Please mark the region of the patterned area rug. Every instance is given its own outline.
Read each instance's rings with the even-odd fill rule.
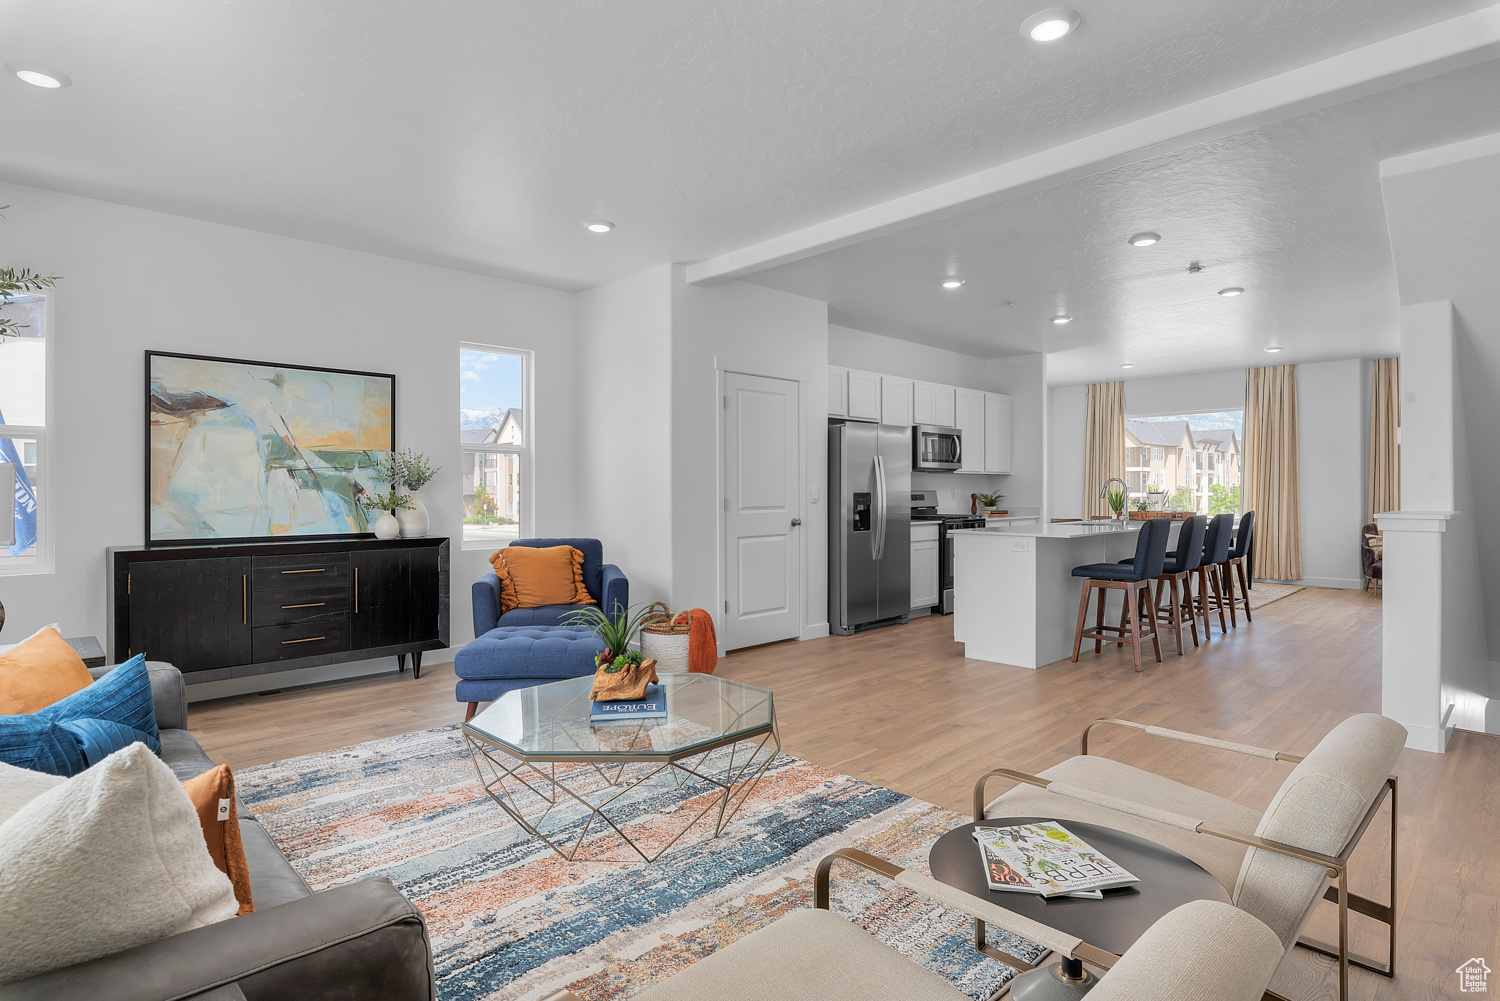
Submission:
[[[1249,591],[1250,599],[1249,606],[1252,611],[1270,603],[1305,589],[1305,585],[1292,585],[1268,583],[1257,581]],[[1236,594],[1238,595],[1238,586],[1236,582]]]
[[[839,847],[853,846],[926,873],[928,849],[939,836],[967,819],[958,814],[786,755],[777,757],[721,838],[678,849],[656,863],[565,862],[522,830],[482,790],[457,726],[409,734],[248,769],[235,775],[239,794],[315,890],[373,875],[385,875],[423,911],[430,928],[442,1001],[525,1001],[567,986],[586,1001],[612,1001],[629,997],[795,908],[811,906],[812,872],[818,860]],[[834,874],[833,907],[903,954],[942,975],[975,1001],[991,998],[1014,975],[1012,969],[974,953],[968,918],[846,864]],[[622,827],[645,837],[703,802],[704,789],[665,779],[627,802]],[[990,927],[991,941],[1019,957],[1035,961],[1045,950]],[[585,811],[560,805],[548,818],[548,827],[579,830]],[[614,856],[622,846],[613,836],[589,843]]]

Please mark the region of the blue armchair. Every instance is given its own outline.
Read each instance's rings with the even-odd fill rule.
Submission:
[[[567,538],[534,538],[517,540],[510,544],[540,548],[571,545],[583,554],[583,579],[588,592],[607,612],[628,607],[628,580],[617,565],[603,563],[602,544],[598,539]],[[502,616],[499,612],[500,579],[491,571],[472,585],[472,598],[474,633],[478,638],[498,626],[558,626],[563,616],[579,608],[575,605],[558,605],[513,609]]]
[[[588,628],[563,626],[561,619],[584,605],[560,605],[515,609],[499,615],[499,579],[492,571],[471,586],[475,638],[455,656],[456,700],[468,703],[466,719],[474,715],[480,702],[493,701],[510,691],[593,673],[595,656],[604,646]],[[578,549],[584,556],[582,571],[585,587],[604,610],[612,613],[629,607],[628,580],[616,565],[604,564],[599,539],[521,539],[510,545],[546,547],[565,545]]]

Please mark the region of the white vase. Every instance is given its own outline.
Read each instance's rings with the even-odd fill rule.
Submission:
[[[389,511],[384,511],[375,521],[372,527],[372,531],[378,539],[385,540],[396,539],[401,533],[400,524],[395,516]]]
[[[429,516],[427,510],[421,501],[414,495],[408,495],[412,507],[408,509],[401,509],[396,512],[396,519],[399,524],[400,537],[405,538],[416,538],[423,537],[427,534],[429,526]]]

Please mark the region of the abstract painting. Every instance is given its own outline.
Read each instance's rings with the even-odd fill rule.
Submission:
[[[359,497],[390,489],[379,468],[380,453],[394,449],[394,376],[152,352],[146,352],[148,409],[147,544],[347,536],[371,531]]]

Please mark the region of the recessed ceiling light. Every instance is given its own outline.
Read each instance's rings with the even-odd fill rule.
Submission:
[[[1021,32],[1023,36],[1033,41],[1048,42],[1062,38],[1076,29],[1081,21],[1081,17],[1076,10],[1058,7],[1040,11],[1028,18],[1022,23]]]
[[[64,74],[50,68],[31,63],[7,62],[4,67],[24,82],[45,89],[59,89],[71,85],[71,79]]]
[[[1134,363],[1125,363],[1121,365],[1121,369],[1130,369],[1134,367]]]
[[[1219,290],[1217,294],[1226,297],[1232,297],[1240,295],[1244,293],[1245,289],[1241,287],[1230,287]]]
[[[586,228],[591,232],[599,234],[607,233],[611,231],[615,228],[615,223],[601,220],[590,222],[585,224]]]
[[[1269,346],[1264,348],[1263,347],[1263,351],[1270,353],[1277,353],[1283,350],[1278,346]]]
[[[1069,323],[1072,319],[1071,315],[1059,315],[1051,318],[1051,322],[1056,325],[1063,325]]]
[[[1134,234],[1128,240],[1129,244],[1136,247],[1144,247],[1151,246],[1161,241],[1160,234],[1153,232],[1147,231]]]
[[[965,284],[965,280],[954,278],[948,278],[941,283],[943,288],[949,290],[954,290],[959,288]]]

